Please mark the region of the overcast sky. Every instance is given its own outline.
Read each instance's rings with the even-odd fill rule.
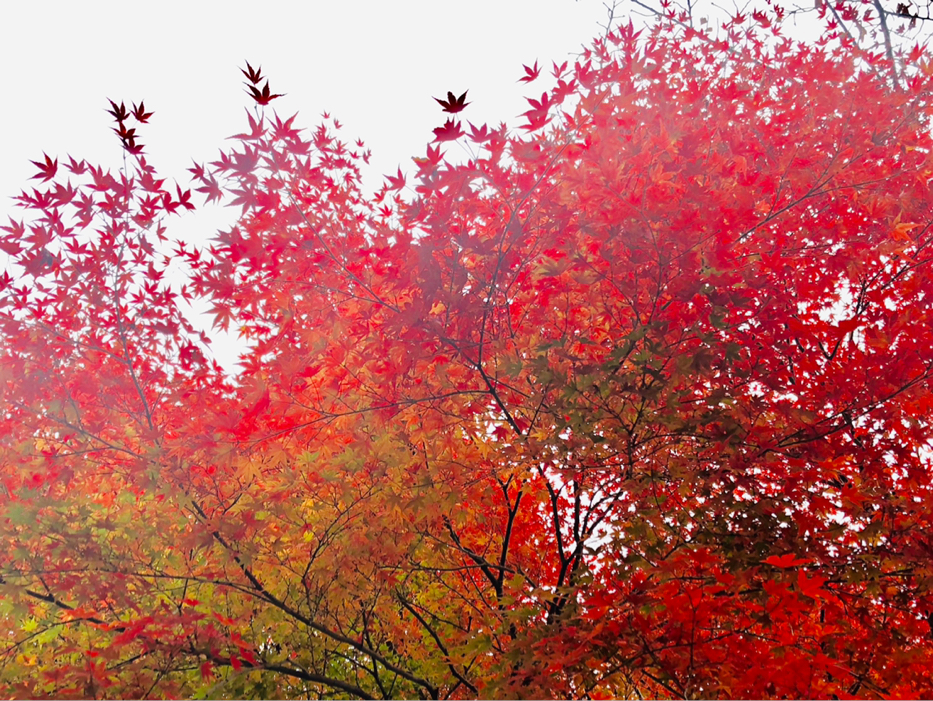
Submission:
[[[3,85],[0,149],[0,220],[23,217],[10,198],[28,185],[43,152],[56,159],[71,156],[117,170],[122,162],[120,143],[112,131],[107,99],[129,103],[143,100],[155,117],[138,131],[148,159],[162,176],[187,186],[191,161],[212,161],[228,136],[245,130],[244,108],[253,102],[244,92],[239,67],[261,65],[274,92],[287,94],[272,104],[281,116],[299,112],[297,127],[314,128],[324,110],[344,122],[344,140],[362,138],[373,153],[364,184],[370,192],[382,184],[381,173],[412,172],[411,156],[420,155],[445,117],[431,97],[470,90],[465,118],[476,124],[520,123],[517,116],[527,108],[523,96],[539,96],[551,81],[544,76],[552,61],[569,60],[602,31],[607,9],[601,0],[405,0],[216,2],[205,0],[113,1],[36,0],[4,3],[0,45]],[[168,233],[204,241],[235,218],[234,210],[173,220]],[[518,83],[525,65],[537,61],[545,68],[537,84]],[[228,369],[234,357],[215,347]],[[629,3],[620,3],[621,12],[634,7]]]
[[[116,166],[121,151],[105,110],[107,98],[127,102],[143,100],[156,117],[140,131],[149,159],[161,173],[186,183],[191,157],[201,161],[214,156],[225,138],[244,129],[246,97],[238,68],[247,60],[262,67],[274,91],[288,94],[273,103],[279,114],[300,113],[298,123],[313,128],[325,109],[345,124],[345,139],[362,138],[372,150],[374,171],[381,173],[411,166],[410,156],[420,155],[444,118],[431,97],[468,90],[471,104],[464,116],[474,123],[509,121],[525,109],[522,94],[535,95],[533,89],[515,81],[523,74],[522,64],[567,58],[598,34],[606,12],[600,0],[340,1],[209,2],[201,0],[145,2],[84,1],[6,2],[0,38],[4,98],[0,184],[3,199],[0,214],[13,213],[10,200],[35,171],[27,160],[67,154]]]
[[[463,115],[475,124],[511,122],[526,108],[522,95],[538,95],[545,86],[518,84],[523,64],[569,59],[600,32],[607,15],[601,0],[404,0],[219,2],[202,0],[162,0],[158,2],[38,0],[5,3],[0,31],[0,64],[4,68],[0,147],[0,219],[24,216],[11,200],[36,172],[28,160],[40,160],[43,152],[62,159],[67,154],[116,169],[123,159],[107,108],[107,98],[128,103],[143,100],[155,117],[139,131],[147,156],[161,175],[187,185],[192,157],[199,162],[213,159],[226,138],[246,127],[244,108],[252,102],[243,90],[240,66],[260,64],[274,91],[287,95],[272,103],[280,115],[298,114],[297,126],[316,127],[324,110],[344,123],[344,140],[363,139],[372,151],[371,169],[364,175],[369,191],[380,186],[382,173],[412,170],[411,156],[420,155],[445,118],[431,97],[468,90],[471,104]],[[174,223],[175,231],[198,227],[206,241],[223,219],[207,214]]]

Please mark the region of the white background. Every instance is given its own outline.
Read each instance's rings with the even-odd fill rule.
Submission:
[[[296,124],[314,128],[325,109],[344,123],[344,140],[362,138],[373,153],[372,172],[365,174],[370,190],[381,184],[377,175],[411,167],[410,157],[421,154],[445,116],[431,98],[469,89],[470,106],[462,115],[475,124],[509,122],[526,109],[522,95],[539,96],[545,86],[544,70],[539,85],[518,83],[523,63],[564,61],[599,33],[607,13],[600,0],[340,1],[203,2],[199,0],[5,2],[0,42],[3,105],[0,156],[0,215],[15,214],[11,199],[36,171],[27,160],[41,160],[42,151],[60,159],[69,154],[118,168],[121,151],[105,101],[143,101],[156,116],[139,131],[149,159],[162,175],[187,183],[190,160],[212,160],[225,138],[246,128],[244,108],[253,102],[243,91],[240,67],[260,64],[274,91],[288,94],[272,103],[280,116],[300,112]]]
[[[273,92],[287,94],[271,104],[283,118],[298,111],[297,126],[314,128],[325,110],[344,123],[342,138],[351,143],[360,137],[372,151],[371,166],[364,173],[364,188],[371,193],[382,184],[381,174],[415,171],[410,157],[421,155],[446,117],[431,97],[468,91],[469,106],[460,116],[474,124],[520,124],[519,115],[528,108],[524,96],[537,97],[551,85],[550,62],[570,61],[604,31],[608,11],[602,0],[334,0],[188,1],[36,0],[4,3],[0,31],[0,222],[24,216],[11,197],[39,182],[29,180],[37,171],[28,160],[42,160],[43,151],[60,161],[69,155],[118,171],[123,154],[106,101],[144,102],[154,117],[137,131],[148,158],[162,177],[187,187],[192,158],[200,163],[214,159],[228,136],[247,130],[245,108],[254,104],[243,88],[242,68],[247,60],[269,78]],[[168,236],[203,243],[235,220],[237,210],[214,210],[169,220]],[[241,346],[233,336],[215,335],[214,354],[229,371]],[[534,84],[516,82],[537,59],[543,71]],[[639,8],[620,1],[616,18]],[[455,159],[457,144],[445,145]]]
[[[517,116],[527,108],[523,96],[537,97],[551,83],[546,74],[552,60],[568,61],[603,30],[608,13],[600,0],[403,0],[215,2],[198,0],[118,1],[116,0],[4,2],[0,32],[0,127],[0,222],[26,214],[10,199],[24,188],[38,185],[30,160],[73,156],[117,171],[122,164],[121,144],[113,132],[107,99],[129,103],[143,100],[154,117],[137,131],[148,159],[163,177],[187,187],[191,161],[213,161],[228,136],[247,130],[245,108],[254,104],[244,92],[241,66],[261,66],[274,92],[287,94],[271,104],[282,117],[298,112],[296,126],[314,128],[325,110],[343,123],[342,139],[351,143],[360,137],[372,151],[371,166],[364,174],[364,188],[371,192],[380,186],[384,173],[414,172],[411,156],[420,156],[446,117],[431,97],[467,91],[470,105],[460,116],[475,124],[519,123]],[[206,243],[217,230],[233,222],[239,209],[209,210],[169,220],[168,234]],[[232,335],[214,334],[213,354],[230,371],[242,346]],[[528,85],[516,81],[536,59],[543,68],[538,82]]]

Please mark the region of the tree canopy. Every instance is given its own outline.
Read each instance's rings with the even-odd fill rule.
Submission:
[[[331,117],[307,134],[273,110],[274,93],[257,65],[243,70],[253,107],[246,130],[213,163],[192,166],[193,192],[166,183],[145,159],[146,106],[109,103],[127,165],[114,173],[69,156],[37,159],[37,185],[17,197],[32,218],[4,225],[0,246],[10,261],[0,280],[0,660],[0,694],[11,697],[673,698],[926,697],[933,693],[933,501],[931,497],[933,157],[930,130],[933,65],[924,53],[857,48],[838,3],[820,40],[804,44],[784,36],[777,8],[734,17],[715,33],[670,9],[643,32],[621,24],[569,62],[524,67],[529,109],[515,127],[470,124],[466,93],[437,98],[445,121],[409,173],[397,172],[371,197],[360,186],[364,146],[345,143]],[[217,327],[236,329],[250,344],[238,377],[225,376],[184,309],[188,299],[208,302]],[[195,207],[196,194],[240,208],[239,221],[204,245],[171,238],[171,216]]]

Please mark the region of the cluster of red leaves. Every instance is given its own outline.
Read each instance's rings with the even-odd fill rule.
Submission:
[[[763,39],[764,15],[748,28],[736,19],[723,42],[663,22],[643,37],[627,26],[597,42],[571,66],[554,64],[552,88],[530,102],[523,129],[444,126],[435,140],[466,139],[479,155],[457,164],[429,144],[407,197],[401,168],[371,199],[359,187],[360,151],[342,142],[331,119],[304,137],[290,119],[262,114],[215,163],[191,168],[199,193],[241,207],[240,220],[203,250],[165,240],[163,217],[190,204],[187,191],[172,195],[136,151],[132,171],[114,176],[71,159],[77,187],[57,177],[57,161],[36,162],[46,187],[19,196],[37,220],[6,225],[0,243],[16,270],[0,279],[0,389],[6,410],[0,421],[0,529],[10,547],[0,554],[0,628],[8,642],[0,684],[4,695],[33,697],[171,695],[407,697],[907,697],[933,694],[933,500],[931,496],[933,156],[929,126],[933,81],[928,63],[891,85],[884,60],[828,36],[813,46]],[[205,343],[185,320],[165,273],[172,261],[188,266],[183,294],[209,300],[218,326],[235,325],[252,344],[235,383],[205,360]],[[247,64],[252,97],[261,104],[274,97]],[[449,94],[444,109],[458,112],[466,97]],[[121,130],[128,114],[112,105]]]
[[[139,123],[147,123],[149,118],[155,113],[145,111],[144,102],[140,102],[139,106],[133,105],[133,112],[128,112],[122,102],[118,105],[110,100],[111,109],[107,112],[112,115],[118,124],[114,130],[117,134],[126,152],[133,155],[142,154],[143,146],[136,143],[136,129],[127,127],[126,122],[131,115]]]
[[[266,106],[274,99],[284,96],[284,94],[272,94],[267,79],[264,85],[260,89],[259,85],[264,79],[261,73],[261,67],[254,70],[247,61],[246,69],[240,69],[249,82],[245,83],[247,88],[247,92],[258,106]]]

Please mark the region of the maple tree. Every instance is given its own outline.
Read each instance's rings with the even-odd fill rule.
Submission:
[[[161,180],[146,159],[137,130],[153,113],[110,102],[127,165],[116,175],[74,158],[36,160],[38,185],[17,198],[35,219],[4,225],[0,247],[12,262],[0,278],[0,446],[0,694],[13,697],[826,697],[918,697],[933,694],[933,500],[931,494],[933,160],[929,127],[933,65],[918,47],[892,76],[888,52],[860,50],[833,20],[818,43],[800,44],[781,34],[778,9],[732,18],[719,36],[695,29],[672,9],[643,34],[626,25],[594,43],[573,65],[556,64],[516,130],[460,122],[466,93],[439,101],[448,114],[409,182],[400,168],[372,198],[360,186],[364,148],[343,143],[330,116],[308,136],[266,106],[277,97],[257,67],[242,70],[256,108],[234,147],[191,169],[196,193],[241,208],[238,222],[203,247],[168,237],[168,217],[194,208],[191,191]],[[237,329],[251,344],[235,379],[210,360],[208,340],[183,313],[182,299],[206,299],[218,327]],[[471,154],[457,162],[441,149],[454,139]],[[537,60],[518,81],[544,82]]]

